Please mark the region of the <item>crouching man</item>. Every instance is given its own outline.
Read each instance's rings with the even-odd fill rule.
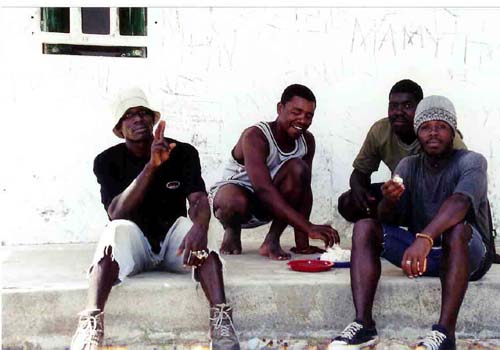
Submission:
[[[453,149],[453,142],[457,128],[455,108],[447,98],[439,96],[430,96],[420,101],[415,113],[414,128],[424,153],[403,158],[394,172],[401,178],[395,177],[382,185],[383,198],[378,207],[378,220],[369,218],[358,221],[354,227],[352,242],[351,269],[351,283],[356,316],[355,321],[348,325],[342,333],[331,342],[329,349],[359,349],[376,344],[378,340],[372,309],[375,293],[381,272],[380,255],[400,267],[409,278],[417,278],[421,276],[439,276],[441,281],[441,313],[438,322],[432,326],[432,331],[416,345],[417,350],[455,350],[455,328],[458,315],[469,281],[481,278],[491,266],[492,254],[491,245],[492,241],[487,198],[487,162],[483,156],[471,151]],[[398,226],[408,227],[408,231]]]
[[[226,302],[223,282],[222,267],[218,254],[207,247],[207,233],[210,217],[210,211],[200,165],[198,153],[192,145],[164,137],[165,122],[161,120],[153,135],[153,128],[160,118],[160,113],[151,109],[143,92],[135,88],[123,93],[117,104],[113,132],[126,141],[104,151],[94,159],[94,172],[101,187],[102,202],[111,221],[101,236],[89,272],[88,306],[79,314],[80,320],[71,345],[71,350],[97,350],[103,341],[103,312],[106,301],[113,285],[129,276],[153,269],[158,269],[174,272],[187,272],[193,269],[194,278],[199,281],[211,307],[210,316],[211,346],[215,349],[239,350],[239,344],[232,322],[232,309]],[[186,199],[190,209],[186,210]]]
[[[315,152],[315,140],[313,134],[307,130],[312,123],[316,106],[316,98],[310,89],[303,85],[293,84],[285,89],[277,106],[278,117],[273,122],[261,122],[244,130],[236,144],[231,151],[230,159],[224,169],[222,180],[213,185],[210,190],[210,195],[213,200],[214,213],[224,228],[224,236],[220,249],[223,254],[242,254],[241,229],[260,226],[272,221],[269,231],[259,249],[260,254],[274,260],[289,260],[291,255],[282,249],[280,239],[283,232],[288,225],[294,227],[296,247],[291,250],[298,254],[311,254],[325,251],[320,248],[309,245],[309,238],[322,240],[327,247],[339,242],[338,232],[329,225],[319,225],[309,222],[313,201],[311,185],[312,165]]]

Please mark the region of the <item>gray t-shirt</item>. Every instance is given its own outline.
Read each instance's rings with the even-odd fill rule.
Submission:
[[[481,154],[466,150],[456,150],[449,158],[437,167],[431,165],[426,154],[421,154],[407,157],[401,160],[395,171],[404,181],[405,190],[397,207],[401,224],[408,227],[409,231],[414,233],[421,232],[436,215],[444,201],[453,194],[458,193],[465,195],[470,199],[471,206],[465,220],[476,228],[481,235],[486,246],[490,247],[490,229],[488,217],[487,182],[487,161]]]

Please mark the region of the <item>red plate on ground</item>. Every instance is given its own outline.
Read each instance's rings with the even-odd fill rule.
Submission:
[[[304,272],[319,272],[326,271],[332,268],[334,263],[329,261],[313,260],[293,260],[287,263],[292,270]]]

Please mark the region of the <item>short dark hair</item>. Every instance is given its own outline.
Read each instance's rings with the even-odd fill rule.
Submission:
[[[415,82],[409,79],[404,79],[400,81],[399,81],[392,87],[390,91],[389,96],[394,93],[409,93],[413,95],[416,100],[417,103],[421,101],[423,98],[423,91],[421,87]]]
[[[295,96],[298,96],[303,98],[309,101],[316,103],[316,99],[312,91],[307,87],[303,85],[299,84],[292,84],[285,89],[282,94],[280,102],[284,105],[285,104],[289,101]]]

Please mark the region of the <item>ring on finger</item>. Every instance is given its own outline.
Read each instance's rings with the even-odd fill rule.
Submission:
[[[410,260],[406,260],[405,263],[407,265],[411,265],[412,263],[412,261]]]
[[[209,254],[208,253],[206,250],[199,250],[195,251],[191,251],[192,255],[201,260],[202,260],[207,258]]]

